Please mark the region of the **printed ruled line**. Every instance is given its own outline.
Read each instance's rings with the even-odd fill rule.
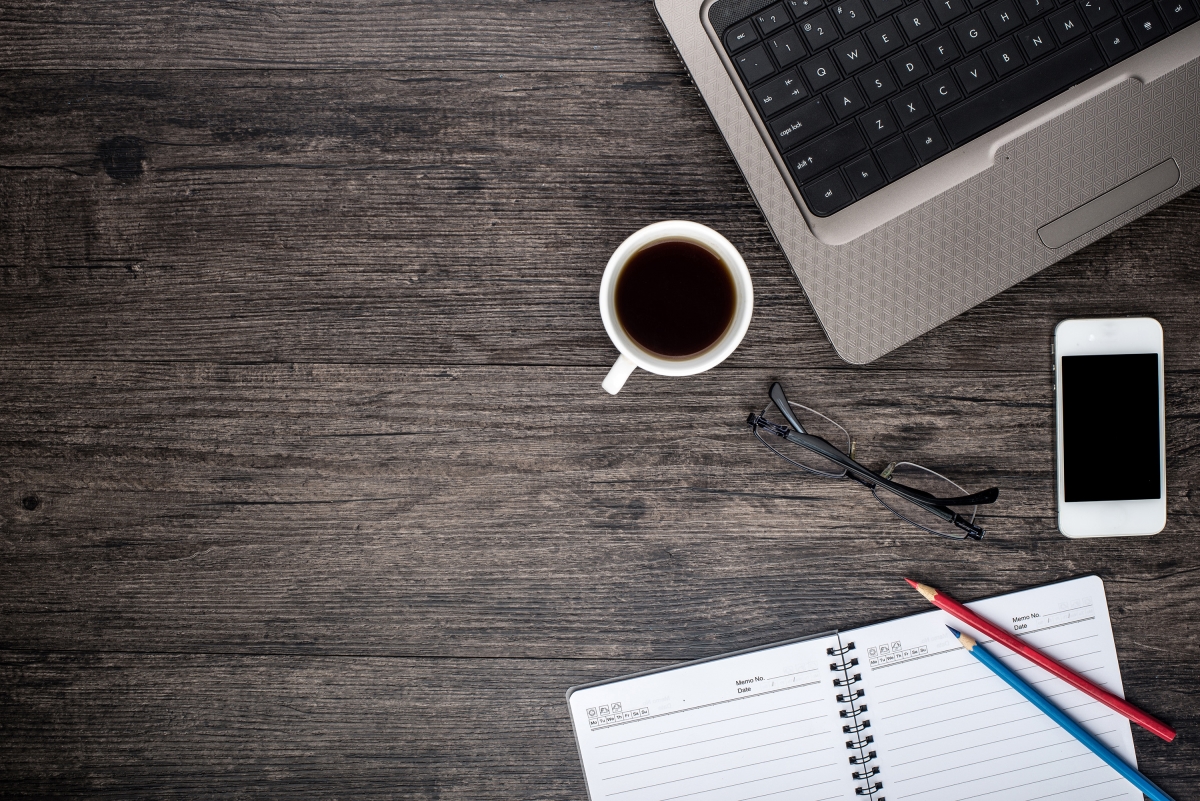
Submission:
[[[733,716],[703,723],[685,726],[675,729],[663,731],[651,734],[637,736],[596,746],[598,749],[677,732],[731,721],[776,712],[787,709],[792,709],[826,700],[819,698],[795,704],[770,708],[762,711]],[[687,710],[678,710],[678,712],[692,711],[703,707],[697,707]],[[639,719],[645,721],[649,717]]]
[[[955,720],[967,718],[977,715],[1023,705],[1028,703],[1023,697],[1014,702],[987,709],[977,710],[960,715],[955,715],[939,721],[928,721],[910,727],[889,732],[893,736],[909,731],[937,725]],[[1062,712],[1100,703],[1090,699],[1086,702],[1068,707],[1061,707]],[[897,748],[890,748],[894,751],[909,746],[901,746]]]
[[[741,737],[775,728],[818,719],[820,718],[810,718],[803,721],[791,721],[773,726],[725,735],[708,739],[664,748],[651,751],[646,751],[598,763],[599,765],[603,765],[663,752],[733,737]],[[828,733],[822,730],[814,733],[792,738],[788,738],[772,743],[740,749],[713,755],[709,757],[703,757],[698,759],[708,759],[761,747],[765,747],[780,743],[809,738],[815,736],[825,735]],[[607,778],[618,778],[664,767],[668,767],[671,765],[664,765]],[[682,764],[698,760],[694,759],[672,764]]]
[[[896,764],[896,768],[926,759],[935,758],[984,745],[990,745],[1027,735],[1022,734],[977,745],[966,746],[966,748],[953,748],[949,751]],[[969,730],[965,732],[957,732],[921,741],[914,742],[895,748],[890,748],[889,751],[893,752],[914,746],[925,745],[942,740],[959,738],[976,730]],[[998,725],[1006,726],[1032,719],[1045,717],[1040,711],[1033,715],[1008,721]],[[1108,713],[1096,717],[1077,721],[1080,725],[1106,718]],[[1038,733],[1055,730],[1059,728],[1056,724],[1033,733]]]
[[[792,759],[812,753],[817,753],[831,749],[825,748],[803,754],[787,756],[755,763],[733,767],[644,786],[606,794],[606,797],[612,797],[628,793],[695,779],[735,770],[787,759]],[[716,787],[672,797],[679,798],[752,783],[782,776],[808,772],[834,766],[836,763],[829,764],[782,773],[775,776],[761,777],[720,787]],[[662,801],[669,801],[669,799],[662,799]]]
[[[904,682],[924,679],[928,677],[929,673],[919,673],[914,675],[896,679],[886,682],[881,682],[876,685],[880,689]],[[1098,634],[1092,634],[1070,640],[1046,644],[1038,647],[1042,650],[1058,647],[1065,644],[1091,639],[1098,638]],[[948,672],[976,666],[974,661],[968,661],[961,664],[941,669],[936,672]],[[1084,654],[1066,657],[1055,656],[1056,661],[1063,662],[1069,659],[1074,660],[1082,657],[1102,653],[1098,650]],[[1015,658],[1019,655],[1007,653],[996,657],[1003,661]],[[1032,669],[1037,666],[1030,665],[1013,669],[1019,672]],[[978,641],[985,645],[996,643],[991,639],[982,639]],[[956,653],[955,648],[935,653],[939,654]],[[1075,670],[1076,673],[1082,673],[1082,670]],[[1093,668],[1089,670],[1095,670],[1100,668]]]
[[[772,796],[776,796],[817,785],[808,785],[773,792],[739,799],[736,801],[755,801],[755,799],[767,798]],[[840,793],[836,795],[815,800],[817,801],[833,801],[844,797]]]
[[[889,697],[878,700],[877,703],[891,703],[921,695],[934,692],[941,693],[953,688],[962,687],[971,683],[999,678],[994,674],[973,661],[967,667],[976,666],[980,667],[980,675],[973,679],[969,679],[953,683],[942,684],[909,693],[905,695]],[[1029,684],[1033,685],[1062,680],[1051,674],[1044,678],[1035,680],[1028,680]],[[1020,673],[1036,669],[1038,666],[1026,663],[1026,667],[1012,668],[1013,672]],[[1073,670],[1076,673],[1092,672],[1103,668],[1103,664],[1086,670]],[[952,669],[933,671],[920,676],[926,679],[932,676]],[[1081,655],[1077,658],[1094,655],[1101,652],[1097,651]],[[1012,658],[1018,658],[1013,653]]]
[[[769,681],[790,676],[803,675],[807,673],[816,672],[818,668],[812,668],[787,674],[782,674],[779,676],[768,677],[764,680]]]
[[[743,785],[794,774],[809,772],[806,770],[800,771],[793,771],[768,777],[764,777],[721,787],[711,788],[662,799],[659,801],[675,801],[678,799],[707,793]],[[841,779],[833,779],[820,782],[795,788],[795,790],[801,790],[841,781]],[[832,767],[834,763],[829,764],[821,767]]]
[[[896,784],[917,779],[923,779],[932,776],[1001,759],[1011,759],[1015,754],[1010,753],[988,758],[974,762],[957,764],[946,768],[927,772],[918,776],[912,776],[894,780],[893,783]],[[1078,744],[1078,741],[1069,735],[1066,739],[1040,746],[1038,748],[1050,748],[1073,743]],[[1037,732],[1033,732],[1013,738],[1007,739],[1019,739],[1023,737],[1030,736],[1043,733],[1050,730],[1041,730]],[[1117,730],[1113,729],[1094,735],[1098,738],[1112,733]],[[984,746],[972,746],[961,750],[965,751]],[[941,754],[937,756],[944,756],[947,754]],[[923,760],[914,760],[914,762],[919,761]]]
[[[925,711],[942,706],[963,704],[963,703],[987,696],[1003,693],[1007,691],[1015,692],[1006,683],[999,689],[985,693],[981,693],[962,699],[953,700],[901,712],[893,713],[889,713],[889,720],[897,718],[902,716]],[[1053,698],[1074,692],[1079,693],[1079,691],[1074,688],[1067,685],[1067,689],[1061,691],[1056,693],[1043,693],[1044,697],[1048,698]],[[970,715],[989,710],[973,710],[963,716]],[[1044,679],[1037,682],[1031,682],[1031,684],[1040,684],[1053,679]],[[1088,696],[1084,696],[1089,698],[1089,703],[1099,703],[1098,701],[1092,700]],[[993,677],[1002,682],[999,677]]]
[[[971,799],[980,798],[1002,792],[1006,792],[1023,787],[1044,782],[1047,780],[1043,777],[1023,784],[966,797],[960,798],[959,801],[971,801]],[[1086,773],[1098,770],[1111,769],[1106,765],[1098,765],[1093,767],[1065,774],[1058,774],[1053,778],[1062,778]],[[1067,792],[1075,790],[1075,786],[1061,792]],[[1054,793],[1053,795],[1058,795],[1062,793]],[[1117,780],[1124,781],[1122,778]]]
[[[724,700],[668,712],[645,716],[635,719],[625,720],[618,723],[607,724],[594,727],[591,731],[598,731],[632,723],[638,723],[654,719],[693,711],[738,701],[742,701],[771,694],[808,687],[820,684],[820,680],[802,684],[762,691],[756,694],[745,695]]]
[[[1024,772],[1031,769],[1089,756],[1095,758],[1091,751],[1086,749],[1080,753],[1047,761],[1042,763],[1023,765],[1017,770],[1005,770],[997,773],[980,776],[972,776],[957,782],[953,782],[949,784],[927,789],[914,793],[912,797],[938,792],[957,786],[968,784],[978,784],[986,780]],[[959,801],[966,801],[970,798],[976,798],[1003,792],[1009,792],[1017,788],[1046,781],[1044,776],[1037,780],[1018,785],[993,790],[973,796],[960,798]],[[1069,773],[1054,775],[1055,779],[1110,767],[1105,764],[1101,764]]]
[[[1102,782],[1097,782],[1093,784],[1085,784],[1080,787],[1069,787],[1065,790],[1058,790],[1057,793],[1052,793],[1037,796],[1036,799],[1028,799],[1028,801],[1042,801],[1042,799],[1052,799],[1052,797],[1066,793],[1074,793],[1075,790],[1085,790],[1091,787],[1102,787],[1106,784],[1112,784],[1112,782],[1124,782],[1123,777],[1119,777],[1106,779]],[[1127,793],[1118,793],[1115,795],[1107,795],[1095,801],[1109,801],[1109,799],[1119,799],[1123,796],[1129,797]]]
[[[873,670],[877,671],[887,669],[957,651],[962,649],[952,647],[939,651],[935,651],[918,656],[879,665],[869,665]],[[1043,627],[1027,634],[1032,634],[1094,620],[1094,616],[1084,617],[1062,623]],[[989,643],[995,641],[989,640],[980,640],[980,642]],[[1053,647],[1053,644],[1040,646],[1044,648]],[[878,686],[886,686],[882,684]]]

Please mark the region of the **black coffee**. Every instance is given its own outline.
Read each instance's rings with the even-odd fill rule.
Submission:
[[[669,241],[654,244],[635,253],[626,264],[618,277],[615,293],[615,304],[618,321],[632,339],[645,349],[661,356],[677,358],[693,355],[711,346],[724,335],[734,316],[736,297],[734,280],[727,266],[712,252],[699,245],[683,241]]]

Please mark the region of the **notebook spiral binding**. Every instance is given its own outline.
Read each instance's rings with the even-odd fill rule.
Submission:
[[[865,718],[867,704],[859,701],[867,695],[863,688],[851,689],[862,680],[861,673],[850,673],[851,669],[859,664],[858,658],[846,656],[855,649],[855,643],[851,642],[842,647],[827,649],[827,654],[840,659],[830,664],[830,671],[841,675],[833,679],[833,686],[846,689],[836,695],[836,702],[847,705],[840,710],[840,717],[848,720],[842,731],[853,736],[846,743],[846,749],[856,752],[849,757],[849,763],[856,768],[851,775],[856,782],[866,782],[854,788],[857,796],[865,796],[872,801],[887,801],[880,793],[883,786],[882,782],[874,778],[880,773],[879,765],[870,765],[877,757],[876,752],[868,747],[875,741],[872,735],[862,733],[871,727],[870,719]]]

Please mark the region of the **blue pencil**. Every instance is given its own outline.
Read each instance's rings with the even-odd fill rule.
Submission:
[[[1130,766],[1017,676],[997,659],[989,653],[971,637],[947,626],[964,648],[1009,685],[1079,741],[1143,793],[1154,801],[1173,801],[1169,796],[1138,771]]]

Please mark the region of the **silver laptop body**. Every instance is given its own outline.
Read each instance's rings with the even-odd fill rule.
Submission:
[[[782,0],[655,0],[656,9],[837,353],[849,363],[868,363],[1200,183],[1200,17],[1109,67],[1098,67],[1077,84],[836,211],[820,216],[808,199],[819,200],[811,183],[796,185],[800,149],[786,152],[760,105],[768,95],[746,79],[748,57],[724,44],[740,34],[733,27],[767,11],[777,15]],[[804,14],[791,9],[815,0],[787,0],[792,38],[815,35]],[[844,11],[838,0],[814,1],[829,12],[821,23]],[[741,29],[767,48],[766,25]],[[853,176],[842,167],[843,185]],[[923,143],[909,139],[910,152]]]

